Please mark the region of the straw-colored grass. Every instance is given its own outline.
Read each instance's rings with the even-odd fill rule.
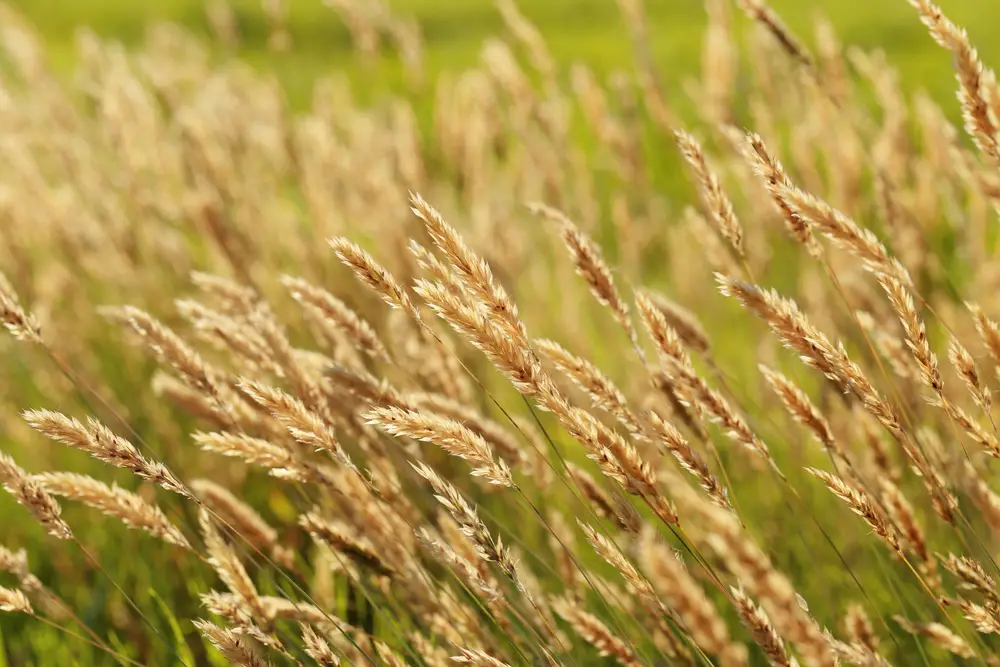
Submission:
[[[764,0],[705,0],[702,71],[681,82],[656,47],[657,31],[639,0],[617,1],[633,65],[609,77],[581,62],[567,67],[527,3],[496,2],[497,27],[478,55],[445,73],[426,55],[438,27],[380,1],[334,0],[323,10],[340,19],[358,69],[396,63],[403,78],[391,96],[361,95],[337,76],[316,80],[305,102],[238,57],[242,9],[208,1],[207,35],[160,23],[129,48],[81,32],[72,78],[47,63],[45,41],[11,7],[0,7],[0,321],[3,543],[0,547],[0,664],[246,665],[748,666],[997,664],[1000,628],[1000,496],[993,475],[1000,449],[992,396],[999,374],[1000,83],[964,29],[929,1],[899,2],[938,58],[955,66],[957,100],[910,91],[893,67],[908,54],[843,46],[825,21],[807,35]],[[256,25],[276,61],[297,49],[296,15],[282,2],[264,2]]]

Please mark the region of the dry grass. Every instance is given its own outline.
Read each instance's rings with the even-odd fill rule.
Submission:
[[[406,64],[406,95],[362,104],[336,78],[317,82],[310,107],[293,111],[277,83],[235,61],[218,65],[195,36],[161,25],[131,51],[82,34],[76,78],[51,75],[32,29],[6,7],[0,39],[4,162],[0,167],[0,317],[4,322],[0,478],[8,494],[0,566],[5,656],[10,664],[57,664],[69,654],[88,664],[281,665],[660,665],[779,666],[996,664],[1000,627],[1000,500],[993,477],[1000,439],[991,407],[1000,364],[997,215],[1000,210],[1000,86],[963,31],[930,2],[912,0],[914,16],[955,59],[959,105],[902,91],[887,55],[842,48],[822,23],[815,53],[762,0],[739,1],[744,18],[709,0],[704,71],[687,85],[691,105],[666,98],[640,1],[619,2],[637,56],[636,72],[601,80],[581,64],[564,73],[536,28],[511,0],[496,3],[507,31],[484,45],[481,63],[429,82],[422,74],[419,27],[380,2],[336,1],[362,59],[399,56]],[[664,154],[693,180],[683,203],[663,194],[658,160]],[[272,49],[290,48],[283,2],[265,12]],[[218,41],[234,39],[226,2],[210,12]]]

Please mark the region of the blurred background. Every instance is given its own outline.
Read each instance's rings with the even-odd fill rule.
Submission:
[[[128,45],[141,42],[151,23],[171,20],[207,37],[231,19],[231,47],[240,56],[279,75],[295,104],[307,100],[314,79],[343,69],[359,86],[359,94],[376,94],[399,83],[401,75],[398,58],[374,56],[362,65],[353,54],[349,25],[352,8],[400,25],[387,27],[379,42],[392,43],[392,30],[407,31],[410,21],[419,27],[420,51],[430,73],[463,68],[477,61],[484,39],[502,31],[502,21],[492,0],[369,0],[360,3],[331,0],[158,0],[149,3],[129,0],[16,0],[12,4],[38,27],[58,68],[68,72],[73,67],[75,34],[83,27]],[[954,97],[950,64],[928,36],[905,0],[775,0],[771,3],[795,32],[810,43],[816,17],[828,18],[844,44],[884,49],[900,71],[903,88],[927,87],[934,98]],[[565,64],[580,61],[602,74],[633,65],[627,31],[614,0],[528,0],[517,3],[523,13],[540,28],[553,54]],[[698,0],[650,0],[645,3],[655,57],[665,74],[665,83],[675,94],[683,91],[685,79],[698,69],[705,21],[703,3]],[[1000,45],[991,32],[1000,20],[1000,3],[990,0],[961,0],[942,3],[942,8],[954,22],[968,28],[972,43],[979,45],[986,63],[1000,60]],[[287,38],[273,39],[275,22],[287,31]]]

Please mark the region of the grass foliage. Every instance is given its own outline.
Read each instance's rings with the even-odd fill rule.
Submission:
[[[991,392],[1000,368],[997,212],[1000,205],[1000,86],[989,66],[1000,46],[972,47],[996,9],[963,2],[946,16],[928,0],[826,5],[831,23],[800,3],[523,2],[264,2],[74,3],[42,0],[0,8],[0,317],[9,333],[0,340],[0,483],[0,664],[23,665],[644,665],[926,665],[998,663],[1000,500],[992,474],[1000,448]]]

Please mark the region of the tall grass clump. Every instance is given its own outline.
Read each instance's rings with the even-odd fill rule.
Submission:
[[[634,71],[605,80],[582,63],[565,70],[513,0],[496,3],[502,27],[468,68],[437,77],[425,66],[420,25],[378,2],[329,1],[349,30],[358,60],[397,59],[406,75],[398,96],[362,104],[337,76],[317,81],[305,108],[291,105],[277,80],[219,52],[239,37],[227,3],[210,2],[211,43],[174,25],[157,25],[132,49],[80,32],[72,77],[56,72],[36,31],[7,6],[0,32],[0,317],[9,333],[0,344],[3,524],[0,552],[0,647],[7,664],[242,665],[756,665],[760,666],[1000,664],[1000,491],[993,477],[1000,451],[991,393],[1000,379],[1000,320],[997,215],[1000,210],[1000,84],[962,30],[931,2],[911,0],[913,15],[956,66],[958,102],[903,90],[889,54],[842,46],[822,21],[813,40],[798,37],[763,0],[707,0],[704,67],[679,100],[654,58],[640,1],[619,1],[636,56]],[[283,2],[265,3],[270,48],[295,49]]]

